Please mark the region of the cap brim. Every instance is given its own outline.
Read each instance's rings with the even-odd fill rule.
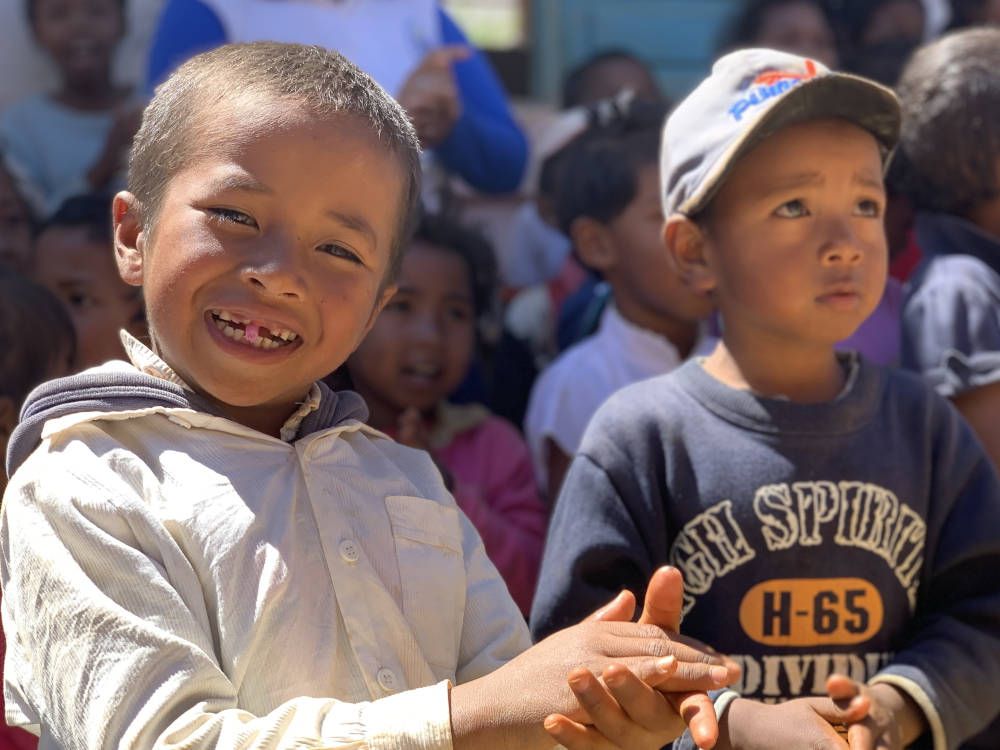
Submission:
[[[901,115],[899,102],[892,90],[866,79],[847,74],[838,73],[822,76],[805,82],[792,89],[765,113],[725,151],[695,194],[679,207],[679,213],[691,216],[703,210],[715,195],[737,162],[760,142],[784,127],[808,120],[837,118],[849,121],[868,131],[889,151],[894,147],[899,138]]]

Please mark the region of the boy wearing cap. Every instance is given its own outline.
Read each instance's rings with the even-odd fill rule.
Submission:
[[[668,120],[661,149],[666,246],[687,284],[713,298],[723,318],[723,337],[712,355],[617,393],[595,414],[566,478],[552,521],[531,623],[536,637],[567,623],[612,591],[634,586],[664,561],[681,568],[685,578],[684,629],[742,662],[742,685],[718,697],[722,748],[844,747],[830,713],[810,695],[863,696],[868,715],[846,729],[852,748],[894,748],[918,741],[937,750],[956,747],[993,717],[1000,683],[1000,582],[979,572],[1000,563],[1000,482],[978,443],[954,409],[920,380],[833,350],[872,312],[883,290],[887,262],[881,165],[899,130],[899,106],[890,91],[863,79],[830,72],[815,62],[768,50],[746,50],[727,55]]]

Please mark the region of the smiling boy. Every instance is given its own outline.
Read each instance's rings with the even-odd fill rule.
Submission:
[[[994,716],[1000,679],[1000,584],[980,572],[1000,563],[1000,484],[988,459],[959,415],[922,381],[834,350],[879,303],[887,272],[882,162],[899,133],[899,107],[892,92],[864,79],[830,72],[815,62],[769,50],[747,50],[719,59],[710,76],[671,114],[664,131],[661,174],[666,248],[688,285],[711,295],[721,313],[723,336],[712,355],[618,393],[595,416],[573,461],[551,523],[532,619],[535,635],[546,633],[668,560],[685,574],[684,631],[708,641],[744,665],[740,691],[719,695],[720,749],[847,747],[812,695],[863,696],[869,713],[849,728],[851,748],[898,748],[922,739],[938,750],[957,747]]]
[[[474,748],[552,746],[543,721],[573,738],[627,731],[628,747],[658,748],[684,726],[659,690],[698,690],[729,681],[735,672],[705,651],[667,638],[654,619],[633,625],[628,599],[619,597],[604,620],[584,623],[530,649],[526,626],[468,519],[459,512],[428,455],[397,444],[364,424],[366,409],[357,394],[333,392],[316,381],[348,358],[394,290],[392,280],[419,196],[419,150],[414,130],[397,104],[342,56],[318,48],[264,43],[224,47],[190,60],[160,88],[144,115],[130,162],[130,191],[117,194],[113,206],[116,257],[122,279],[143,288],[153,349],[123,335],[128,358],[47,385],[30,397],[10,443],[2,522],[3,623],[9,639],[5,676],[8,722],[32,727],[44,748]],[[617,668],[619,689],[566,684],[571,670]],[[600,708],[631,709],[630,720],[602,723]],[[586,700],[592,727],[567,722],[586,719],[578,701]],[[711,736],[715,719],[709,705],[702,726]]]

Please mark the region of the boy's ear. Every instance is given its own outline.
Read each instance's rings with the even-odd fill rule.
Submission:
[[[146,234],[142,227],[142,221],[137,200],[134,195],[126,191],[115,194],[112,205],[113,232],[116,261],[120,277],[129,285],[141,286],[143,282],[143,264],[146,241]]]
[[[569,228],[569,234],[574,250],[581,261],[588,268],[604,273],[613,268],[618,260],[618,254],[614,243],[606,227],[598,221],[590,217],[582,216],[573,220]]]
[[[665,222],[662,237],[665,248],[677,267],[680,278],[692,291],[703,294],[708,294],[713,291],[716,285],[715,275],[708,261],[707,251],[709,240],[704,229],[690,218],[676,213]]]

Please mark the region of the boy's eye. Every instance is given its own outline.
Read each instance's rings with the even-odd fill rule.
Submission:
[[[459,305],[454,305],[448,309],[448,314],[454,321],[465,322],[472,319],[472,311],[467,307]]]
[[[67,296],[67,300],[71,307],[75,309],[88,309],[96,306],[96,299],[91,295],[81,292],[70,292]]]
[[[866,199],[858,202],[857,207],[857,213],[863,216],[875,218],[879,218],[881,215],[881,205],[875,200]]]
[[[213,219],[222,223],[238,224],[250,227],[256,228],[256,221],[248,215],[240,211],[234,209],[213,207],[208,209],[208,212]]]
[[[400,299],[397,297],[393,297],[387,304],[385,309],[397,312],[404,313],[409,312],[412,308],[410,301],[406,299]]]
[[[774,213],[777,216],[783,218],[800,218],[808,215],[808,211],[801,200],[796,199],[787,202],[778,207]]]
[[[362,261],[358,255],[343,245],[335,244],[326,244],[319,247],[322,252],[338,257],[343,258],[359,265],[362,265]]]

